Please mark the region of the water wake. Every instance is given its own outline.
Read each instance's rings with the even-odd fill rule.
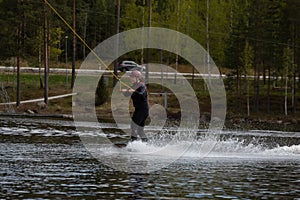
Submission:
[[[193,158],[212,157],[289,157],[287,156],[300,158],[300,132],[285,132],[259,131],[237,132],[223,131],[217,134],[203,133],[192,134],[184,131],[165,130],[160,133],[152,136],[150,135],[150,142],[146,143],[138,142],[129,143],[126,148],[118,149],[111,144],[106,143],[100,150],[106,154],[122,153],[148,156],[171,157],[175,157],[179,156]],[[84,136],[102,138],[106,138],[107,134],[92,131],[80,132],[68,128],[59,130],[54,127],[48,127],[45,129],[41,124],[39,127],[26,124],[18,127],[10,127],[6,126],[0,127],[0,137],[12,136],[15,137],[23,136],[36,138],[43,137],[50,137],[63,138],[71,136]],[[112,133],[110,134],[119,137],[119,133]]]
[[[150,143],[146,144],[141,142],[137,142],[129,143],[125,150],[139,154],[148,154],[160,156],[178,156],[179,153],[185,150],[181,157],[201,158],[202,157],[272,157],[272,158],[276,157],[295,156],[300,158],[300,141],[298,137],[294,138],[286,138],[286,135],[282,138],[277,135],[265,137],[265,136],[256,137],[250,137],[246,134],[238,137],[226,136],[228,137],[203,137],[191,140],[181,140],[177,137],[174,141],[170,136],[153,139]]]

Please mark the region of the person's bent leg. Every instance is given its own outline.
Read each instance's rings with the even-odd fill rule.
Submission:
[[[148,140],[146,135],[144,131],[145,122],[148,115],[147,113],[143,111],[144,112],[137,112],[137,111],[133,113],[131,128],[132,126],[132,136],[137,137],[138,134],[143,142],[147,142]]]
[[[148,140],[148,139],[144,131],[144,127],[142,126],[138,126],[138,133],[142,141],[143,142],[147,142]]]
[[[135,122],[131,121],[131,141],[134,141],[138,139],[137,137],[138,133],[138,125],[135,124]]]

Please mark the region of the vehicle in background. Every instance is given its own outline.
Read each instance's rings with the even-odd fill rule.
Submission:
[[[118,66],[118,70],[122,72],[135,70],[144,71],[145,67],[141,65],[139,65],[133,61],[122,61]]]

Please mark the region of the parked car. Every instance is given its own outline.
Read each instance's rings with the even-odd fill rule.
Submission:
[[[134,70],[144,71],[145,67],[141,65],[139,65],[133,61],[122,61],[118,66],[118,70],[122,72]]]

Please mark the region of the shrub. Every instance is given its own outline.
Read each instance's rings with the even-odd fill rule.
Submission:
[[[103,104],[107,101],[108,97],[108,92],[105,84],[104,81],[103,77],[102,76],[100,80],[99,80],[95,95],[95,105],[98,106],[102,105]]]

